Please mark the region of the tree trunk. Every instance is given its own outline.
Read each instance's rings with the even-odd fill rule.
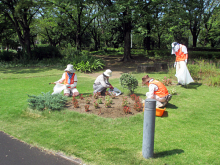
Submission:
[[[131,47],[130,49],[131,43],[131,36],[130,38],[131,32],[131,22],[129,17],[129,19],[127,18],[126,20],[129,20],[123,23],[124,39],[124,56],[122,60],[120,61],[128,62],[126,61],[131,61]],[[128,17],[128,9],[123,13],[123,14],[124,19],[127,15]]]
[[[150,34],[151,32],[150,23],[147,23],[147,27],[146,25],[147,30],[148,34],[147,32],[147,37],[144,38],[144,47],[146,50],[150,50],[151,48],[150,49],[151,39]]]

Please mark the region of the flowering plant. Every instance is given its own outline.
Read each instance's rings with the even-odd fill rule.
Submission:
[[[116,97],[116,94],[112,92],[111,97],[113,99],[117,98]]]
[[[125,106],[124,105],[123,110],[125,113],[126,114],[127,114],[131,113],[130,108],[131,107]]]
[[[110,108],[111,106],[111,102],[107,100],[106,99],[105,106],[106,108]]]
[[[96,109],[99,107],[99,102],[98,104],[95,100],[93,104]]]
[[[74,97],[73,96],[72,102],[73,100],[74,108],[79,108],[78,100]]]
[[[102,104],[102,98],[98,98],[97,101],[97,103]]]
[[[131,94],[130,96],[132,100],[135,100],[136,95],[135,94]]]
[[[83,100],[84,96],[83,98],[83,94],[80,94],[80,99]]]
[[[123,97],[122,106],[124,107],[128,105],[127,97]]]
[[[88,112],[89,110],[89,105],[85,105],[85,111]]]
[[[86,98],[86,104],[90,104],[90,101],[92,101],[88,98]]]
[[[162,81],[163,84],[167,86],[172,84],[172,79],[170,79],[166,77],[164,77],[164,79]]]
[[[94,93],[93,97],[96,99],[100,98],[99,97],[98,91],[97,93]]]
[[[135,110],[139,112],[142,111],[142,104],[139,102],[135,102],[134,107]]]

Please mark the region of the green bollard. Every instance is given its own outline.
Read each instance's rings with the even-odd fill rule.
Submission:
[[[156,106],[156,100],[152,99],[146,99],[145,102],[144,116],[143,133],[143,138],[142,153],[143,157],[147,159],[153,157],[154,145],[154,140],[155,124]]]

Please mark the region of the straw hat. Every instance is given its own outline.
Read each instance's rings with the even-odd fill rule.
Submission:
[[[149,81],[154,78],[150,78],[148,75],[145,75],[142,79],[142,85],[147,84],[145,83]]]
[[[103,74],[108,77],[111,77],[112,75],[112,71],[109,69],[107,69]]]
[[[75,68],[74,70],[73,65],[69,64],[68,64],[66,69],[63,71],[68,71],[72,73],[74,73],[75,72]]]

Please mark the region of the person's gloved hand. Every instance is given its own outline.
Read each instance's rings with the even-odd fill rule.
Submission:
[[[115,88],[111,85],[110,84],[110,89],[113,90]]]
[[[71,87],[71,86],[67,84],[66,87],[66,88]]]
[[[73,88],[76,86],[73,84],[71,84],[70,87]]]
[[[187,63],[187,59],[185,59],[185,63]]]
[[[174,64],[174,67],[176,67],[176,61]]]

